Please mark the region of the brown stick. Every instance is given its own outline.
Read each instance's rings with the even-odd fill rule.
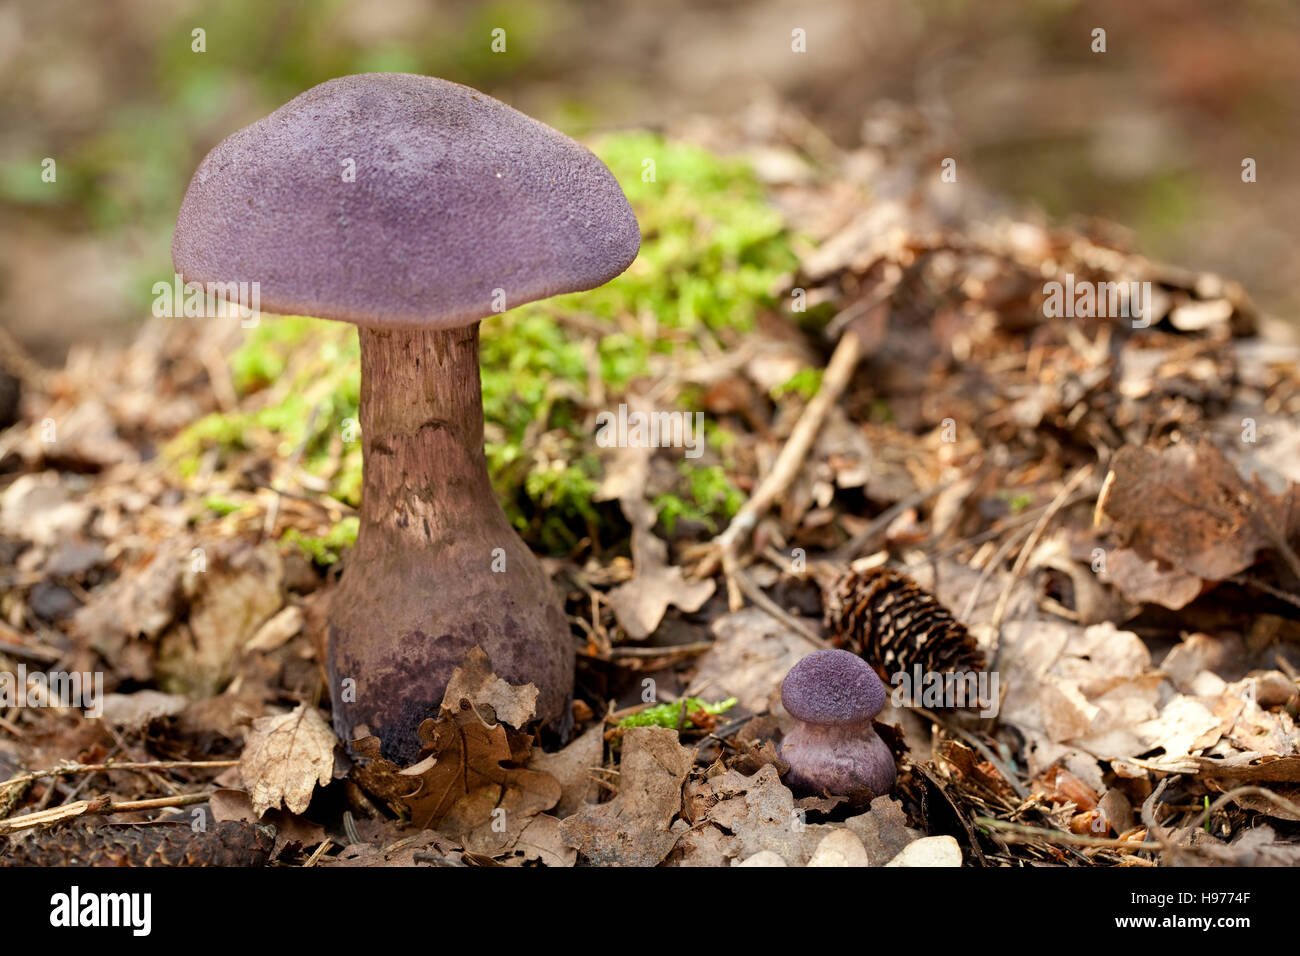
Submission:
[[[75,802],[0,821],[0,835],[57,823],[87,815],[134,811],[181,806],[208,802],[212,795],[209,791],[140,800],[115,802],[105,796]]]
[[[144,771],[175,769],[209,769],[236,767],[240,761],[234,760],[225,761],[171,761],[107,763],[93,764],[70,764],[46,770],[30,772],[0,782],[0,790],[40,779],[74,774],[121,770]]]
[[[729,603],[732,610],[739,610],[743,605],[742,591],[735,578],[738,551],[760,519],[789,487],[801,468],[827,414],[846,388],[861,355],[861,341],[854,331],[846,331],[840,340],[825,370],[819,390],[804,410],[771,469],[723,532],[712,540],[708,554],[697,570],[697,576],[706,577],[714,573],[720,563],[727,578]]]

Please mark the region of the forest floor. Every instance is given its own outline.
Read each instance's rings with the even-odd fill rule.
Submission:
[[[936,861],[973,866],[1300,865],[1300,348],[1231,280],[1150,261],[1111,225],[1078,233],[1024,218],[952,181],[898,114],[875,123],[873,143],[843,150],[792,113],[760,105],[725,123],[685,124],[664,137],[628,133],[594,146],[625,185],[646,236],[639,262],[607,288],[519,309],[484,322],[483,373],[489,468],[508,513],[564,594],[578,656],[573,742],[549,753],[532,738],[528,692],[501,686],[483,657],[467,659],[441,714],[429,714],[426,756],[413,769],[347,757],[331,729],[323,655],[328,605],[355,535],[360,471],[355,332],[305,318],[149,321],[130,347],[74,347],[63,369],[45,370],[5,349],[22,398],[0,435],[0,682],[0,710],[0,862],[199,862],[244,865],[713,865]],[[781,681],[793,663],[829,641],[880,659],[822,612],[844,573],[885,567],[907,575],[966,626],[944,635],[900,635],[891,661],[929,669],[968,640],[995,681],[985,708],[892,702],[878,720],[900,770],[890,795],[796,794],[783,783]],[[599,447],[595,416],[619,407],[703,413],[700,457],[678,448]],[[102,714],[40,704],[40,681],[57,672],[102,676]]]

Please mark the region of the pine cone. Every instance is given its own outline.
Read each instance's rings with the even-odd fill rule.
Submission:
[[[986,668],[984,657],[970,632],[937,599],[904,574],[882,567],[860,572],[850,571],[839,578],[828,590],[824,616],[832,644],[858,654],[873,665],[886,682],[900,670],[910,674],[918,663],[925,673],[980,672]]]
[[[178,866],[264,866],[273,845],[273,828],[237,821],[211,823],[205,831],[193,831],[189,825],[181,823],[143,825],[129,824],[108,824],[89,826],[83,823],[71,823],[28,835],[21,840],[0,841],[0,866],[40,866],[155,867]]]

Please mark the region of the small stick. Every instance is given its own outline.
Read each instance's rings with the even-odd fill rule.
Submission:
[[[651,647],[627,646],[616,646],[611,648],[609,653],[611,658],[652,658],[667,657],[676,658],[701,654],[711,649],[716,645],[711,641],[702,641],[683,644]]]
[[[1161,849],[1158,843],[1137,842],[1115,838],[1101,838],[1078,835],[1064,831],[1052,830],[1007,822],[988,817],[976,817],[974,822],[978,825],[1001,831],[1007,835],[1003,838],[1009,842],[1020,843],[1028,843],[1038,840],[1044,842],[1103,848],[1155,851]]]
[[[332,840],[327,839],[320,844],[307,860],[303,864],[304,868],[314,867],[319,860],[334,844]]]
[[[1027,800],[1030,796],[1029,792],[1020,782],[1015,774],[985,744],[972,734],[956,724],[949,724],[942,720],[934,713],[922,707],[913,706],[907,708],[921,715],[949,732],[958,735],[977,750],[999,773],[1022,801]]]
[[[857,558],[862,548],[879,533],[887,528],[894,519],[908,509],[919,505],[945,491],[955,483],[954,479],[929,488],[919,490],[895,503],[872,520],[867,527],[856,534],[848,541],[836,548],[832,556],[835,561],[847,563]]]
[[[770,598],[750,579],[746,573],[737,569],[735,573],[735,579],[742,593],[768,614],[791,629],[819,649],[825,649],[830,646],[828,642],[818,635],[813,630],[790,614]]]
[[[39,779],[82,773],[93,773],[120,770],[149,771],[147,770],[226,768],[237,766],[240,761],[234,760],[222,761],[170,761],[107,763],[95,764],[70,764],[46,770],[36,771],[13,777],[5,781],[0,781],[0,790]]]
[[[90,814],[100,814],[136,811],[180,806],[208,802],[211,796],[211,792],[201,792],[140,800],[115,802],[106,796],[71,803],[0,821],[0,835],[62,822]]]
[[[820,387],[799,418],[772,468],[722,533],[713,539],[696,573],[697,577],[710,577],[720,565],[727,580],[730,609],[734,611],[744,606],[741,592],[735,578],[738,552],[741,544],[752,532],[758,521],[785,492],[798,474],[829,410],[846,388],[861,354],[861,340],[854,331],[846,331],[840,339],[824,372]]]
[[[1251,785],[1245,785],[1225,792],[1219,797],[1196,818],[1191,828],[1196,831],[1206,822],[1213,813],[1238,796],[1252,795],[1263,797],[1300,818],[1300,805],[1262,787]]]

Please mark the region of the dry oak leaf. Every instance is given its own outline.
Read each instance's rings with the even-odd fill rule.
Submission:
[[[535,717],[538,689],[534,684],[512,685],[494,674],[489,657],[480,646],[474,646],[453,673],[448,683],[441,706],[443,712],[456,713],[462,700],[468,700],[482,713],[484,707],[490,707],[495,718],[517,729],[525,726]]]
[[[409,768],[400,768],[380,755],[379,738],[371,736],[352,742],[359,760],[353,774],[360,787],[408,811],[414,826],[435,829],[464,842],[467,852],[494,854],[508,852],[531,818],[555,806],[561,795],[561,787],[553,777],[518,766],[529,758],[530,738],[507,730],[503,724],[486,725],[470,704],[456,713],[425,721],[418,732],[424,742],[423,758]]]
[[[590,802],[594,802],[599,791],[595,771],[601,769],[604,747],[604,723],[597,722],[588,730],[561,750],[555,753],[533,752],[529,762],[529,768],[554,777],[561,786],[562,796],[552,811],[555,816],[563,819]]]
[[[527,769],[533,738],[506,725],[506,716],[523,724],[533,719],[537,690],[532,684],[512,686],[494,675],[486,653],[476,646],[453,674],[438,717],[423,721],[418,731],[422,744],[421,759],[408,768],[400,768],[381,756],[379,738],[370,735],[351,744],[358,759],[352,775],[362,788],[409,813],[414,826],[434,829],[462,843],[467,853],[494,856],[509,853],[536,816],[554,807],[561,798],[561,784],[548,774]]]
[[[259,816],[283,804],[290,812],[300,814],[306,811],[315,785],[327,785],[332,775],[337,737],[318,710],[304,703],[289,714],[258,718],[254,723],[241,757],[239,766],[241,777],[249,788],[254,812]]]
[[[732,769],[707,781],[715,801],[705,817],[708,822],[735,836],[740,842],[740,857],[746,859],[764,850],[775,852],[790,866],[805,866],[822,839],[836,828],[825,824],[798,824],[802,817],[796,813],[794,794],[780,781],[777,769],[770,763],[748,778]]]
[[[1248,484],[1222,452],[1208,443],[1183,443],[1160,449],[1125,447],[1115,452],[1097,509],[1112,520],[1121,544],[1148,558],[1155,558],[1176,570],[1217,583],[1252,566],[1260,549],[1274,546],[1287,532],[1287,517],[1294,514],[1294,486],[1289,486],[1281,498],[1273,496],[1258,478]]]
[[[593,864],[621,866],[655,866],[664,860],[678,839],[669,827],[682,808],[682,787],[694,762],[695,749],[681,745],[674,730],[658,727],[633,727],[623,736],[618,795],[606,803],[584,807],[560,823],[560,834],[566,844],[577,849]]]
[[[631,548],[635,571],[633,578],[609,592],[606,597],[619,623],[631,638],[639,640],[647,637],[657,629],[670,604],[689,612],[697,612],[712,595],[716,585],[712,580],[688,582],[681,567],[669,566],[667,545],[639,521],[633,520]],[[623,510],[629,510],[625,501]],[[653,512],[646,504],[646,510]]]

